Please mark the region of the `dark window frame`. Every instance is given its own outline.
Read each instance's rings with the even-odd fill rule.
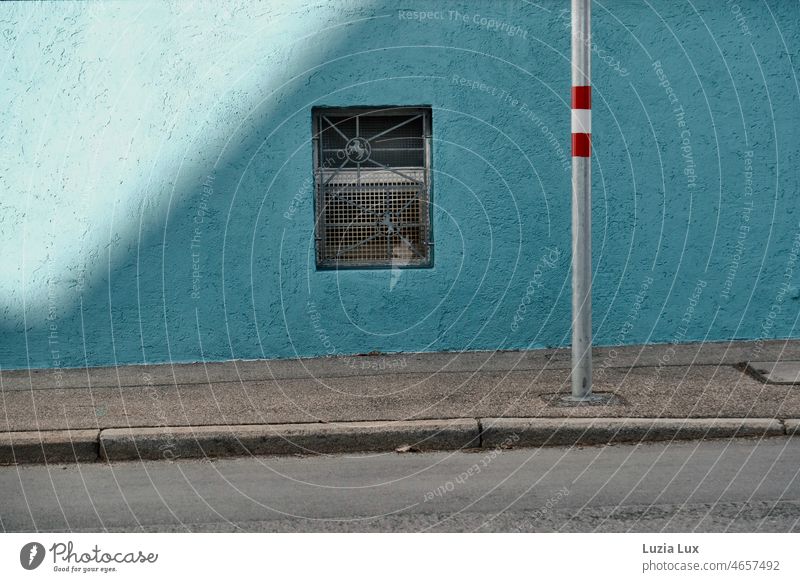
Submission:
[[[432,156],[432,110],[430,106],[325,107],[312,108],[312,132],[314,183],[315,252],[317,269],[363,269],[428,268],[433,267]],[[421,130],[410,136],[384,138],[406,144],[414,139],[421,142],[418,147],[371,148],[374,139],[407,126],[406,131],[416,128],[416,119],[421,119]],[[369,119],[372,124],[386,122],[388,128],[368,138],[361,135],[362,120]],[[371,158],[379,152],[388,159],[396,152],[398,160],[412,161],[410,165],[383,164]],[[322,147],[338,140],[346,145],[332,149]],[[407,118],[394,126],[384,118]],[[331,220],[331,216],[344,217],[344,223]],[[411,215],[414,222],[396,222]]]

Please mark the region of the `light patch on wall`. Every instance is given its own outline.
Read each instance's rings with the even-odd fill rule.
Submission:
[[[337,42],[342,29],[331,23],[342,10],[332,3],[306,12],[298,19],[296,2],[270,2],[268,11],[246,2],[228,2],[222,9],[214,3],[102,3],[102,7],[83,3],[48,5],[21,3],[5,10],[17,24],[11,39],[4,40],[7,57],[0,80],[0,97],[4,103],[0,186],[4,193],[0,234],[0,301],[8,308],[7,315],[37,317],[49,310],[75,306],[81,292],[109,271],[109,252],[118,248],[127,253],[136,253],[136,240],[149,229],[162,229],[179,181],[209,174],[232,133],[246,116],[269,105],[265,86],[272,90],[315,64],[314,59],[305,59],[308,31],[315,31],[315,44]],[[278,70],[258,65],[275,56],[275,48],[292,59]],[[238,111],[225,97],[234,89],[240,97]],[[265,84],[263,75],[272,73],[276,78]],[[171,52],[162,51],[167,39]]]

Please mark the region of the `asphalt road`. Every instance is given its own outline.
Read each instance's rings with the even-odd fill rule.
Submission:
[[[760,441],[738,440],[561,449],[557,448],[425,454],[414,453],[296,458],[267,457],[198,461],[0,467],[0,527],[6,531],[513,531],[800,531],[800,438],[775,438]]]

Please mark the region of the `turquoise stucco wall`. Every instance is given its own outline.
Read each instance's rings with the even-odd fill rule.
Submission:
[[[0,6],[0,348],[2,369],[404,351],[523,348],[566,345],[569,341],[569,46],[567,2],[406,2],[221,2],[5,3]],[[800,21],[794,1],[702,0],[662,3],[618,0],[594,4],[594,302],[596,343],[607,344],[798,336],[800,269],[796,263],[800,239],[798,132],[800,125]],[[312,105],[429,104],[433,109],[435,267],[421,270],[329,272],[314,269],[310,128]]]

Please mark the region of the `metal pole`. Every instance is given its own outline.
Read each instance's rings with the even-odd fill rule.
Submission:
[[[590,399],[592,390],[592,359],[591,355],[592,337],[591,302],[592,259],[591,250],[591,58],[591,0],[572,0],[571,18],[572,22],[572,185],[572,266],[572,399]]]

